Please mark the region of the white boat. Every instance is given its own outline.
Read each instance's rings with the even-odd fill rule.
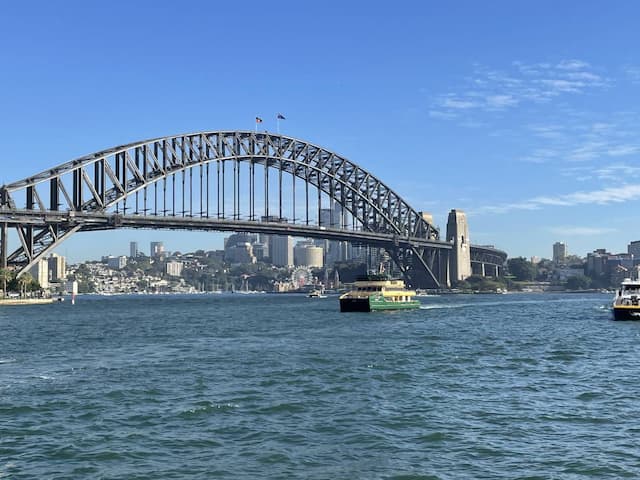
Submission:
[[[323,294],[322,290],[315,289],[315,290],[310,291],[308,295],[306,295],[310,298],[326,298],[326,295]]]
[[[623,280],[614,298],[612,307],[615,320],[640,320],[640,280],[632,280],[628,278]]]

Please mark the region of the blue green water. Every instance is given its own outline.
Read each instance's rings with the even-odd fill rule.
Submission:
[[[277,479],[640,478],[640,380],[640,322],[612,322],[609,295],[543,295],[527,294],[426,297],[421,310],[383,313],[339,313],[337,298],[315,299],[291,295],[235,295],[197,296],[80,297],[77,302],[45,306],[5,307],[0,310],[0,479],[256,479]]]

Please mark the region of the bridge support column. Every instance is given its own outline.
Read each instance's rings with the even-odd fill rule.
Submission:
[[[471,257],[468,226],[465,213],[459,210],[452,209],[449,214],[447,225],[447,233],[446,237],[447,241],[453,243],[453,248],[451,253],[450,270],[450,279],[454,282],[462,281],[471,275]]]
[[[0,228],[0,268],[7,268],[7,258],[8,224],[3,222]]]
[[[485,264],[483,263],[481,263],[481,275],[482,277],[486,277],[486,273]]]

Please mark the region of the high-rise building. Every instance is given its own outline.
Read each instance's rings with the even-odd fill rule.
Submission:
[[[628,252],[629,254],[634,256],[634,258],[640,258],[640,240],[636,240],[638,241],[632,241],[628,246]]]
[[[163,256],[165,251],[164,252],[164,247],[163,242],[151,242],[150,245],[150,256],[155,258]]]
[[[323,267],[323,248],[315,245],[313,241],[300,241],[294,248],[294,262],[296,266]]]
[[[138,255],[138,242],[134,241],[133,241],[131,242],[130,243],[130,257],[136,258]]]
[[[66,279],[66,261],[65,257],[52,253],[47,260],[48,266],[48,272],[49,280],[53,282],[58,282],[62,281]]]
[[[276,266],[281,266],[288,267],[294,265],[293,244],[293,238],[290,236],[271,235],[269,239],[269,250],[271,257],[272,264]]]
[[[557,242],[553,244],[553,261],[556,265],[564,263],[566,261],[567,253],[567,245],[563,242]]]
[[[335,262],[340,261],[349,260],[348,250],[349,251],[347,242],[331,240],[318,240],[314,243],[324,249],[324,263],[328,266],[332,266]],[[345,219],[345,215],[342,206],[337,202],[333,202],[333,208],[321,209],[319,217],[319,225],[326,228],[339,229],[343,227]]]

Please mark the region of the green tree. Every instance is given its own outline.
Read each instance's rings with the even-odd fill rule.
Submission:
[[[20,294],[21,298],[26,296],[26,291],[28,286],[32,284],[33,280],[33,278],[31,274],[27,272],[20,275],[17,278],[18,285],[20,289]]]
[[[534,279],[536,275],[536,266],[529,261],[522,257],[518,257],[507,260],[507,267],[510,273],[514,276],[516,280],[521,281],[530,281]]]
[[[12,279],[13,275],[12,271],[6,268],[0,268],[0,281],[2,282],[3,290],[3,297],[6,298],[7,292],[7,286],[8,282]]]
[[[583,275],[575,275],[577,276],[572,276],[567,279],[566,285],[567,289],[574,290],[584,290],[590,288],[591,284],[591,279]]]

